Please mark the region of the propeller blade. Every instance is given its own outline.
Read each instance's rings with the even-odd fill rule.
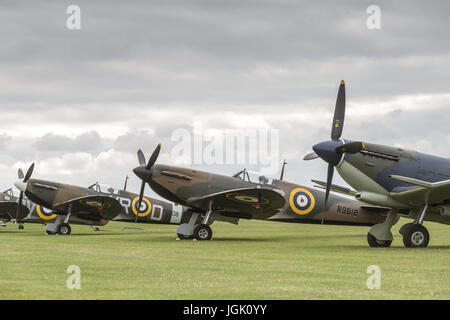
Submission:
[[[327,178],[326,189],[324,205],[324,209],[326,209],[329,195],[331,189],[333,176],[334,170],[334,166],[331,162],[328,166]]]
[[[21,168],[19,168],[18,171],[18,178],[21,180],[25,179],[24,178],[24,176],[23,172]]]
[[[365,147],[363,142],[351,142],[338,146],[335,150],[336,152],[341,153],[348,153],[353,154],[359,152],[360,150],[364,150]]]
[[[16,222],[17,224],[19,213],[19,211],[21,207],[23,198],[23,193],[21,190],[20,194],[18,204],[16,211]]]
[[[157,159],[158,158],[161,147],[161,143],[159,143],[152,154],[146,167],[147,170],[151,169],[152,165],[153,166]]]
[[[138,157],[139,164],[142,166],[146,165],[146,161],[145,156],[141,149],[139,149],[137,153]]]
[[[29,168],[23,180],[23,182],[27,182],[30,178],[32,174],[34,167],[35,163],[33,162]]]
[[[303,160],[308,161],[306,160],[311,160],[315,159],[319,157],[315,152],[311,152],[311,153],[305,155],[302,159]]]
[[[331,135],[331,139],[339,139],[341,136],[343,129],[345,114],[345,99],[346,101],[345,94],[345,83],[343,79],[340,84],[340,85],[336,102],[335,111],[332,126]]]
[[[139,197],[137,213],[136,215],[135,222],[136,223],[138,219],[138,214],[139,216],[142,201],[144,193],[145,185],[146,182],[143,180],[142,180],[140,192]]]

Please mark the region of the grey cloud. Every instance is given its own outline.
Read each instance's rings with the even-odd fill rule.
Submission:
[[[236,111],[242,103],[260,105],[269,102],[296,102],[321,96],[321,88],[333,85],[343,77],[361,85],[356,90],[361,96],[392,95],[414,90],[414,92],[444,91],[450,75],[441,72],[442,65],[447,62],[450,43],[444,37],[449,24],[444,13],[450,5],[446,2],[431,6],[422,2],[413,3],[398,1],[382,3],[382,30],[374,32],[365,28],[367,1],[326,2],[314,3],[290,1],[276,2],[191,2],[137,2],[139,7],[119,2],[81,2],[83,19],[82,30],[74,32],[64,28],[66,2],[48,4],[29,11],[19,7],[3,11],[2,21],[10,27],[7,38],[7,44],[1,52],[2,61],[6,62],[9,81],[26,86],[27,95],[16,93],[9,97],[10,102],[19,101],[67,102],[74,100],[81,104],[89,102],[131,102],[134,108],[140,103],[163,102],[193,103],[199,100],[213,104],[223,101],[238,105],[232,109]],[[254,71],[264,67],[293,71],[286,76],[269,75],[266,79]],[[433,61],[420,59],[411,65],[403,65],[405,58],[423,56],[432,57]],[[322,70],[322,65],[326,65],[328,70]]]
[[[53,133],[46,133],[43,137],[39,138],[33,143],[33,147],[40,152],[69,152],[80,151],[92,153],[97,153],[104,149],[105,149],[105,142],[96,131],[92,131],[83,133],[73,138],[62,135],[58,135]]]
[[[348,104],[391,100],[400,95],[436,94],[449,93],[450,43],[448,39],[450,2],[446,1],[383,1],[378,4],[381,8],[382,30],[370,31],[366,29],[367,8],[373,1],[188,1],[94,1],[77,1],[82,11],[82,30],[70,31],[65,28],[67,1],[45,2],[3,1],[0,7],[2,42],[0,50],[0,108],[6,136],[0,136],[1,161],[6,164],[63,155],[69,152],[82,151],[97,154],[111,148],[134,156],[137,148],[142,148],[148,155],[158,142],[163,142],[165,151],[171,148],[170,134],[177,128],[192,129],[194,119],[206,127],[231,128],[235,125],[227,115],[260,117],[273,128],[280,128],[280,157],[289,159],[289,178],[307,184],[312,175],[320,177],[324,168],[320,161],[305,163],[299,159],[316,142],[327,138],[339,80],[346,79]],[[416,111],[399,110],[376,118],[347,117],[344,135],[350,138],[380,143],[422,147],[446,156],[448,105],[431,111],[426,106]],[[15,135],[16,127],[25,128],[38,125],[40,129],[26,137]],[[123,130],[108,138],[99,126],[119,127]],[[299,114],[319,114],[321,121],[310,122],[299,118]],[[77,134],[57,133],[51,128],[63,125]],[[112,175],[131,169],[123,167],[101,172]],[[232,172],[237,168],[221,168],[212,166],[205,169]],[[286,115],[281,123],[278,115]]]
[[[12,137],[6,134],[2,133],[1,135],[0,133],[0,149],[5,149],[12,140]]]
[[[120,151],[125,152],[136,153],[139,148],[146,151],[146,148],[150,148],[158,143],[155,138],[152,134],[145,130],[131,130],[125,134],[120,136],[114,141],[113,145],[114,149]]]

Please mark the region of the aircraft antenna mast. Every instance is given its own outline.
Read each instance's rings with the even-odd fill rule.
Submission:
[[[127,174],[125,180],[124,184],[123,191],[126,191],[127,185],[127,181],[129,178],[129,177]]]
[[[285,159],[283,162],[282,169],[280,177],[280,180],[284,180],[283,179],[284,174],[285,166],[287,163],[287,162]]]

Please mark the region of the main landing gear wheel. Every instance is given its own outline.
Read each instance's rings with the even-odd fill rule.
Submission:
[[[177,234],[178,238],[182,240],[189,239],[193,239],[193,236],[189,236],[178,233]]]
[[[19,225],[18,228],[19,229],[21,230],[25,228],[24,227],[23,225]]]
[[[423,225],[411,223],[404,226],[402,231],[403,238],[403,242],[405,247],[410,248],[427,247],[429,240],[429,233]]]
[[[370,247],[390,247],[390,246],[392,242],[391,240],[379,240],[375,238],[372,234],[368,233],[367,234],[367,240]]]
[[[212,229],[206,224],[200,224],[194,227],[193,234],[194,238],[198,240],[210,240],[212,237]]]
[[[69,224],[65,223],[61,223],[57,228],[57,233],[61,235],[69,235],[71,232],[71,228]]]

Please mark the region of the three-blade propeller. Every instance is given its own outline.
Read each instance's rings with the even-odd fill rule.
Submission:
[[[313,146],[314,152],[308,154],[303,157],[303,160],[312,160],[319,157],[328,163],[324,206],[326,208],[330,191],[331,189],[334,171],[334,167],[340,163],[344,153],[356,153],[365,148],[363,142],[352,142],[346,143],[340,139],[342,135],[344,123],[346,103],[345,84],[342,79],[339,88],[334,113],[333,121],[332,124],[330,140],[319,143]]]
[[[145,169],[150,171],[153,166],[155,163],[159,155],[161,147],[161,144],[158,144],[157,146],[150,157],[150,158],[147,164],[145,156],[141,149],[139,149],[137,153],[138,159],[140,166],[144,166],[145,164]],[[138,216],[140,212],[141,205],[143,198],[145,187],[146,182],[143,178],[142,180],[141,187],[139,196],[138,207],[135,222],[137,222]]]
[[[31,177],[32,173],[34,169],[34,161],[29,168],[24,176],[23,172],[19,167],[18,171],[18,175],[19,181],[15,182],[16,187],[20,190],[18,205],[16,209],[16,223],[19,215],[19,211],[22,205],[24,191],[25,191],[27,182]]]

